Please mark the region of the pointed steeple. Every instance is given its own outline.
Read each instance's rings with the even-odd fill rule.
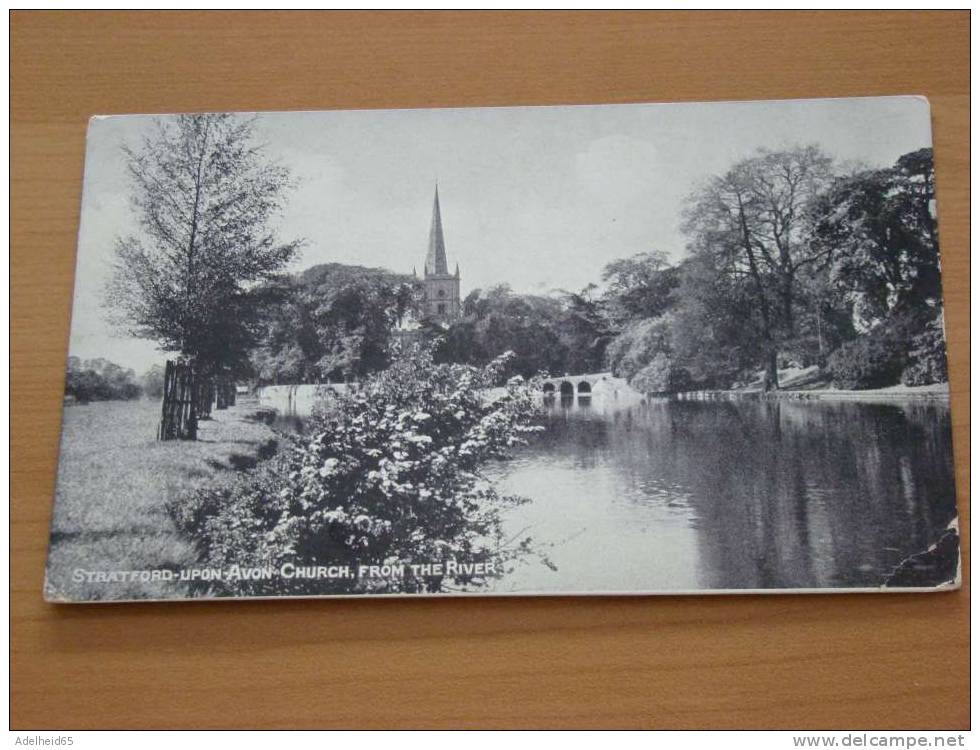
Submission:
[[[436,275],[448,275],[448,269],[441,218],[438,190],[438,186],[436,186],[429,240],[428,252],[426,258],[424,270],[425,276]]]

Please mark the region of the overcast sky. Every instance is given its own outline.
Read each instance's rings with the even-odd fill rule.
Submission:
[[[730,103],[266,113],[260,116],[256,132],[270,156],[290,169],[298,183],[280,223],[282,239],[306,238],[306,246],[293,271],[328,261],[384,267],[405,273],[424,265],[434,186],[438,180],[449,266],[460,265],[463,296],[473,289],[508,282],[516,291],[546,293],[555,289],[578,289],[598,280],[602,267],[611,260],[655,249],[680,259],[685,247],[678,225],[683,200],[707,177],[721,172],[758,149],[816,143],[836,159],[885,167],[903,153],[931,145],[929,107],[921,97]],[[85,358],[102,356],[140,372],[163,358],[152,343],[117,337],[104,320],[101,299],[116,236],[137,232],[130,210],[122,144],[137,145],[152,116],[115,116],[94,119],[89,128],[70,353]]]

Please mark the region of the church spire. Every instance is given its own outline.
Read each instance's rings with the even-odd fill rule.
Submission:
[[[426,276],[435,275],[448,275],[448,267],[441,218],[438,190],[438,186],[436,186],[429,240],[428,252],[426,258],[424,270]]]

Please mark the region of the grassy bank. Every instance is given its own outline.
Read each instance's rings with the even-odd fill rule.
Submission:
[[[752,383],[726,391],[703,391],[694,393],[709,395],[732,394],[752,394],[770,399],[881,401],[886,402],[898,400],[948,400],[949,390],[948,383],[917,386],[908,386],[900,384],[881,388],[857,390],[836,388],[827,376],[816,366],[805,368],[790,368],[779,371],[779,390],[763,393],[762,374]]]
[[[113,401],[66,407],[65,411],[48,568],[47,595],[52,599],[151,598],[173,591],[173,583],[81,583],[72,581],[73,570],[138,570],[185,567],[198,561],[192,543],[178,532],[166,510],[166,503],[227,473],[251,467],[275,450],[275,433],[255,416],[258,404],[246,402],[226,410],[216,411],[212,420],[201,421],[198,442],[158,442],[154,437],[161,410],[158,401]]]

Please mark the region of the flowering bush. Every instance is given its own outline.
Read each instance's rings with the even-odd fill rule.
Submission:
[[[500,496],[479,471],[489,461],[506,457],[510,448],[524,442],[536,410],[532,384],[515,377],[503,388],[495,388],[506,366],[507,354],[484,367],[433,363],[431,348],[417,348],[397,358],[393,365],[315,415],[303,437],[295,439],[278,457],[229,486],[209,489],[172,509],[179,525],[198,540],[205,561],[216,566],[347,565],[356,571],[360,565],[396,565],[454,560],[469,563],[494,561],[496,569],[528,545],[529,539],[510,549],[502,540],[500,510],[523,499]],[[368,579],[226,581],[219,584],[233,593],[355,593],[370,590],[395,591],[435,591],[484,583],[477,575],[408,576]]]

